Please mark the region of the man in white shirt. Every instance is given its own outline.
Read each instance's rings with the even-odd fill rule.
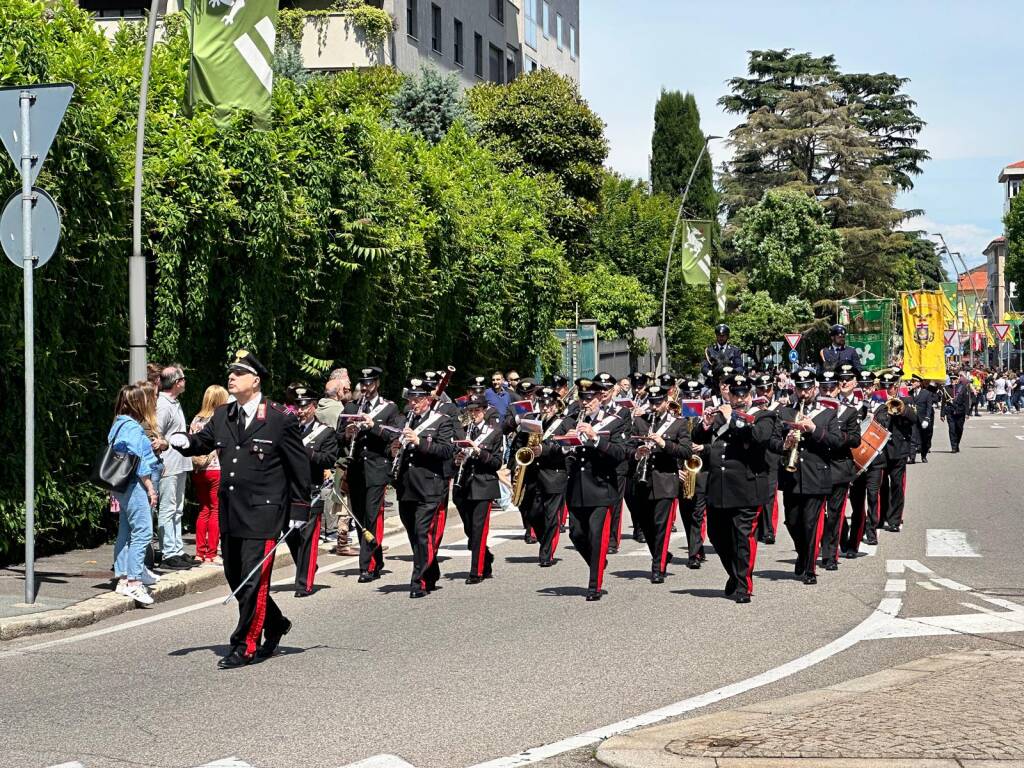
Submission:
[[[157,521],[162,553],[161,568],[172,570],[181,570],[189,568],[196,564],[195,558],[185,553],[182,538],[182,521],[187,477],[192,468],[191,460],[169,446],[162,456],[164,467],[159,486],[159,496]],[[165,436],[180,432],[187,432],[187,425],[182,408],[178,399],[185,390],[185,376],[181,366],[176,364],[164,368],[161,372],[157,408],[157,424],[160,434]]]

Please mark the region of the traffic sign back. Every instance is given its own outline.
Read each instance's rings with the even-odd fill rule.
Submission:
[[[784,342],[780,341],[771,341],[771,345],[776,355],[780,355]]]
[[[30,152],[36,158],[31,165],[31,184],[36,180],[72,97],[75,85],[68,83],[38,84],[22,86],[11,86],[0,88],[0,137],[17,170],[21,170],[21,126],[20,103],[21,93],[26,91],[35,96],[30,108]]]
[[[788,333],[784,335],[786,341],[791,349],[794,351],[799,344],[802,337],[802,333]]]
[[[32,227],[32,248],[35,259],[34,268],[38,268],[48,262],[53,255],[59,242],[61,230],[61,221],[59,212],[52,198],[42,189],[33,187],[34,198],[31,215]],[[0,216],[0,244],[10,261],[19,268],[23,268],[22,211],[21,190],[18,190],[9,197]]]

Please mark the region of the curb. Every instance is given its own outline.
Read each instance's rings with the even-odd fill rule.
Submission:
[[[697,749],[702,741],[707,747],[722,746],[715,743],[716,737],[726,731],[749,726],[773,716],[799,714],[809,710],[819,710],[830,703],[857,697],[876,690],[912,682],[957,668],[1008,655],[1019,656],[1021,652],[1005,651],[969,651],[926,657],[879,672],[820,689],[685,720],[671,722],[622,734],[605,740],[597,749],[595,759],[609,768],[790,768],[797,765],[812,768],[998,768],[1024,768],[1024,760],[893,758],[794,757],[736,757],[690,756],[679,754],[672,747],[683,748],[684,743],[698,743],[690,748]]]
[[[140,608],[132,598],[109,591],[81,601],[65,608],[0,619],[0,642],[41,634],[88,626],[102,620]],[[187,595],[226,585],[222,568],[197,567],[184,571],[172,572],[161,576],[160,581],[149,590],[155,602],[162,603]],[[293,564],[291,554],[286,547],[275,559],[275,565],[287,567]],[[402,529],[400,521],[394,516],[394,524],[385,523],[385,536]],[[320,550],[322,554],[333,550],[334,544],[320,543]]]

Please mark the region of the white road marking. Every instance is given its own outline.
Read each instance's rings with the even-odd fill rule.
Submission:
[[[994,423],[990,425],[990,428],[995,429],[1003,429],[1007,428],[1003,426],[995,423]]]
[[[1016,439],[1024,441],[1024,435],[1016,435],[1015,437]]]
[[[931,576],[935,573],[916,560],[887,560],[886,567],[887,573],[892,574],[901,574],[906,570],[910,570],[914,572]]]
[[[888,579],[885,585],[884,591],[888,593],[891,592],[906,592],[906,579]]]
[[[916,585],[930,591],[937,591],[941,588],[927,581],[917,581]]]
[[[517,540],[523,541],[525,532],[521,529],[512,530],[508,529],[502,529],[496,530],[492,529],[488,535],[488,546],[492,549],[502,544]],[[438,549],[438,557],[469,557],[468,538],[462,538]]]
[[[50,766],[49,768],[86,768],[82,763],[75,761],[73,762],[67,762],[57,765]]]
[[[937,585],[955,591],[963,591],[967,592],[971,591],[971,588],[950,579],[939,577],[934,577],[930,580]]]
[[[235,757],[229,757],[204,764],[198,768],[255,768],[247,762]]]
[[[968,542],[966,531],[954,529],[927,529],[926,534],[926,557],[982,557]]]
[[[414,766],[397,756],[388,754],[381,754],[341,767],[344,768],[414,768]]]

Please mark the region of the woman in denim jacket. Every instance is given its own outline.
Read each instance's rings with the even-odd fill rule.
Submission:
[[[116,450],[129,453],[139,458],[136,474],[123,492],[113,494],[120,509],[118,533],[114,551],[115,561],[115,573],[124,576],[117,584],[116,591],[144,605],[153,604],[153,599],[142,582],[145,572],[144,560],[146,548],[152,537],[152,509],[157,505],[157,495],[153,477],[159,478],[160,465],[148,433],[155,434],[155,402],[141,385],[133,384],[122,387],[118,394],[115,406],[115,419],[108,435],[108,441],[114,443]]]

